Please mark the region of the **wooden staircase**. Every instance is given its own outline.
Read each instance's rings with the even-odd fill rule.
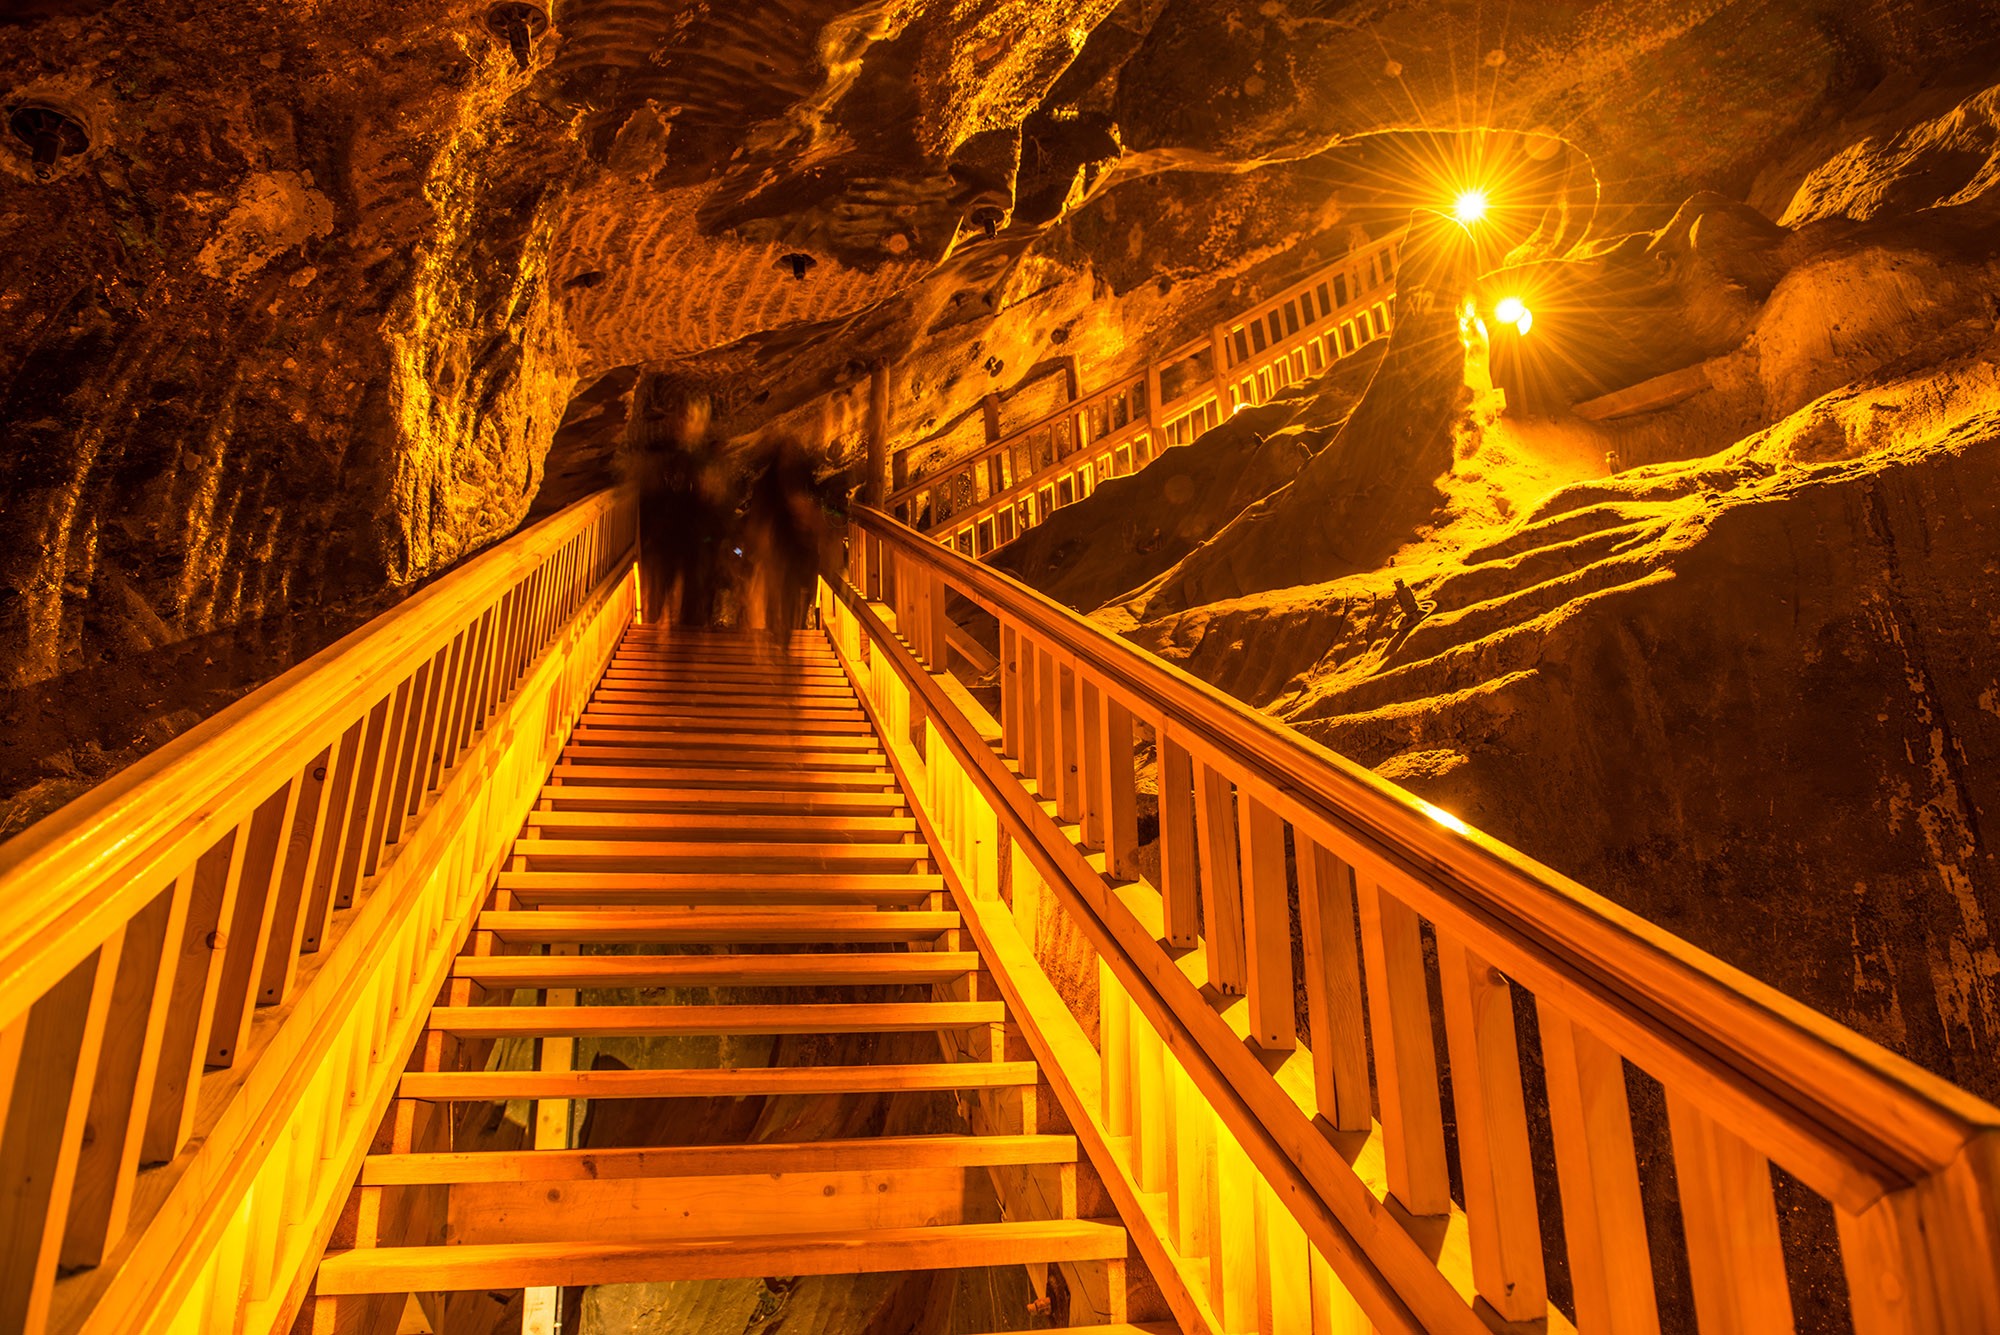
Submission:
[[[551,1321],[564,1286],[1024,1265],[1062,1268],[1076,1319],[1125,1320],[1126,1231],[1118,1222],[1077,1219],[1077,1140],[1039,1132],[1036,1063],[1010,1059],[1008,1015],[966,936],[872,727],[820,632],[798,633],[786,644],[641,626],[628,631],[561,756],[436,1004],[358,1185],[353,1247],[328,1252],[318,1269],[316,1321],[326,1330],[351,1325],[341,1305],[416,1292],[525,1290],[527,1330]],[[925,1093],[944,1098],[962,1133],[692,1145],[579,1143],[586,1101]],[[937,1060],[602,1070],[579,1058],[580,1041],[842,1035],[845,1052],[911,1054],[910,1034],[935,1033]],[[466,1107],[531,1100],[524,1147],[461,1149]]]

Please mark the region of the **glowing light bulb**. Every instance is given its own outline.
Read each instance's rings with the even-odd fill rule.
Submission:
[[[1532,314],[1522,299],[1517,296],[1502,298],[1495,306],[1493,312],[1495,320],[1499,323],[1513,326],[1519,334],[1526,335],[1532,326],[1533,320]]]
[[[1463,224],[1471,224],[1483,220],[1488,210],[1488,201],[1484,192],[1476,189],[1468,189],[1457,195],[1453,207],[1453,216]]]

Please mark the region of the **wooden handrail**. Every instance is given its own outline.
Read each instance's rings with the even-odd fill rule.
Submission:
[[[1693,1230],[1704,1198],[1749,1191],[1747,1208],[1717,1207],[1726,1220],[1769,1216],[1769,1188],[1752,1171],[1768,1157],[1834,1204],[1862,1329],[2000,1329],[2000,1288],[1990,1278],[1999,1254],[2000,1111],[1554,872],[993,570],[872,511],[855,516],[862,579],[897,603],[898,625],[930,662],[947,589],[999,618],[1005,750],[1120,871],[1126,858],[1091,793],[1131,777],[1066,734],[1083,714],[1120,706],[1155,729],[1161,763],[1166,866],[1161,936],[1194,940],[1192,874],[1178,887],[1173,863],[1201,854],[1207,911],[1202,944],[1222,991],[1249,991],[1251,1036],[1281,1052],[1292,1043],[1290,960],[1273,956],[1286,942],[1284,824],[1298,843],[1298,899],[1321,901],[1320,878],[1337,874],[1359,900],[1373,1014],[1414,1013],[1407,1063],[1383,1046],[1395,1033],[1375,1029],[1375,1066],[1400,1075],[1401,1089],[1380,1089],[1392,1190],[1418,1215],[1439,1209],[1444,1151],[1433,1093],[1402,1104],[1412,1088],[1431,1080],[1427,985],[1395,951],[1415,948],[1418,919],[1434,924],[1443,961],[1454,1064],[1470,1062],[1459,1096],[1475,1076],[1501,1104],[1495,1135],[1521,1136],[1511,1017],[1488,1038],[1485,968],[1533,992],[1544,1014],[1544,1043],[1567,1077],[1607,1070],[1599,1051],[1629,1060],[1666,1086],[1677,1152],[1714,1160],[1687,1166]],[[1474,1270],[1530,1296],[1540,1290],[1539,1259],[1512,1276],[1496,1222],[1533,1225],[1533,1200],[1512,1180],[1465,1206],[1474,1223]],[[1720,1239],[1715,1257],[1697,1248],[1697,1299],[1730,1267],[1728,1247],[1764,1258],[1777,1243],[1774,1220],[1766,1237]],[[1318,1031],[1323,980],[1310,978],[1321,1084],[1340,1083]],[[1319,1090],[1321,1112],[1354,1126],[1330,1088]],[[1027,717],[1059,697],[1065,714],[1053,724]],[[1765,1272],[1757,1290],[1775,1313],[1780,1297]],[[1193,782],[1194,806],[1168,796],[1169,786]],[[1242,901],[1233,885],[1240,826]],[[1471,1001],[1452,969],[1470,969]],[[1903,1324],[1913,1311],[1941,1324]],[[1513,1320],[1536,1305],[1516,1297]]]
[[[0,1330],[120,1333],[205,1328],[274,1332],[287,1327],[438,981],[602,663],[636,607],[634,496],[617,490],[589,498],[489,550],[0,847],[0,1191],[11,1203],[0,1229]]]

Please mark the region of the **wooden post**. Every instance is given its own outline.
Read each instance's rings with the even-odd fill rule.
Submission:
[[[1236,816],[1230,782],[1224,773],[1197,763],[1194,788],[1201,857],[1201,883],[1211,980],[1221,993],[1241,995],[1245,990],[1245,946]]]
[[[1371,875],[1357,877],[1357,897],[1364,950],[1386,1166],[1390,1191],[1412,1215],[1441,1215],[1451,1211],[1431,1015],[1417,914],[1379,886]]]
[[[1265,805],[1246,794],[1238,794],[1241,835],[1242,898],[1251,1037],[1266,1050],[1286,1051],[1296,1046],[1290,942],[1290,914],[1282,820]]]
[[[1295,829],[1294,833],[1300,890],[1301,928],[1317,1111],[1339,1130],[1367,1132],[1371,1123],[1368,1064],[1361,995],[1361,973],[1356,942],[1353,871],[1345,862]]]
[[[1196,811],[1192,760],[1187,751],[1169,736],[1164,726],[1157,726],[1158,794],[1161,830],[1164,928],[1168,944],[1186,948],[1196,944],[1198,923]]]
[[[1794,1330],[1794,1319],[1767,1158],[1669,1087],[1666,1096],[1694,1301],[1701,1335],[1753,1335]]]

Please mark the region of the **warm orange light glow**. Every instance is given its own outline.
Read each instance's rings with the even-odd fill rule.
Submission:
[[[1488,209],[1488,198],[1482,190],[1468,189],[1459,193],[1454,202],[1453,215],[1462,224],[1471,224],[1484,220]]]
[[[1511,296],[1502,299],[1495,305],[1493,314],[1497,322],[1513,326],[1519,334],[1526,335],[1533,325],[1533,315],[1519,296]]]

